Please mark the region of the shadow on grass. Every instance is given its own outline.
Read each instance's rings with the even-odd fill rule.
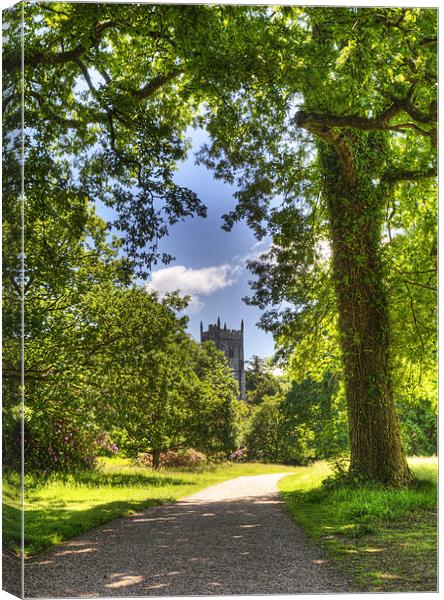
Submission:
[[[162,474],[140,473],[141,472],[131,473],[114,472],[106,473],[98,470],[86,471],[87,470],[70,473],[58,473],[49,477],[45,480],[40,477],[33,477],[25,482],[25,486],[28,490],[37,488],[46,483],[74,484],[86,486],[135,487],[161,487],[171,485],[179,486],[193,483],[176,477],[168,476]]]
[[[2,538],[3,548],[15,550],[15,552],[19,550],[21,543],[21,509],[3,502],[2,507]]]
[[[327,550],[330,557],[336,560],[340,570],[354,580],[355,591],[391,592],[396,591],[436,591],[436,486],[433,481],[422,479],[409,488],[393,489],[376,486],[348,487],[331,489],[320,487],[305,491],[301,490],[281,491],[282,496],[292,517],[302,526],[309,536],[321,543]]]
[[[25,484],[26,501],[25,520],[25,555],[34,554],[116,518],[125,516],[147,508],[175,500],[175,495],[171,493],[171,487],[189,486],[196,482],[158,473],[145,472],[127,472],[110,473],[95,471],[79,471],[67,474],[58,473],[46,478],[33,475],[27,477]],[[3,509],[3,545],[16,553],[21,543],[21,511],[10,498],[4,498]],[[120,488],[134,489],[146,491],[146,497],[142,500],[133,501],[125,499],[106,502],[107,487],[112,495],[112,490]],[[76,498],[76,487],[80,490],[87,488],[103,488],[103,503],[91,507],[89,498]],[[54,484],[54,494],[49,497],[46,490],[44,500],[39,499],[39,489],[51,490]],[[170,487],[161,498],[154,498],[152,491]],[[70,492],[64,495],[63,485]]]

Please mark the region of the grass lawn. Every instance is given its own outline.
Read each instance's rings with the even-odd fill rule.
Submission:
[[[303,528],[309,537],[321,544],[332,564],[350,580],[355,591],[389,592],[402,591],[437,591],[437,525],[436,520],[437,498],[437,457],[414,457],[409,459],[409,463],[419,482],[413,489],[392,490],[367,486],[355,489],[345,488],[330,490],[321,487],[321,482],[329,473],[329,466],[324,462],[319,462],[309,467],[297,467],[294,474],[279,481],[279,487],[291,515]]]
[[[151,506],[173,501],[196,492],[208,486],[243,475],[254,475],[278,472],[292,472],[293,468],[278,465],[248,464],[228,464],[195,470],[177,469],[167,469],[157,472],[144,468],[132,466],[130,460],[114,458],[103,460],[99,471],[83,472],[67,476],[55,475],[45,482],[28,476],[25,483],[25,555],[32,555],[114,518],[127,515]],[[15,493],[19,484],[18,478],[10,476],[3,479],[3,539],[5,544],[13,550],[18,550],[20,543],[20,504]]]

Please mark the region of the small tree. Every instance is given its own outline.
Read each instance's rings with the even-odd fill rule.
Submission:
[[[96,378],[102,402],[106,399],[109,426],[120,432],[124,449],[130,454],[150,451],[153,455],[153,466],[158,467],[161,452],[181,445],[185,438],[184,425],[190,411],[188,399],[198,385],[198,381],[188,358],[189,341],[185,331],[186,319],[176,318],[175,309],[184,307],[185,303],[174,295],[159,301],[155,293],[149,293],[143,288],[135,286],[129,289],[112,287],[105,288],[86,299],[84,316],[90,322],[90,334],[101,349],[100,353],[92,357],[90,367]],[[97,407],[102,403],[97,398]]]
[[[245,371],[246,390],[247,396],[247,402],[254,405],[260,404],[265,397],[277,396],[282,393],[283,387],[282,383],[279,378],[272,373],[271,369],[270,360],[265,359],[258,356],[254,355],[247,364],[248,365]]]
[[[304,424],[298,424],[290,423],[281,409],[281,399],[276,397],[264,398],[261,404],[255,408],[250,419],[249,424],[244,440],[250,458],[266,462],[294,464],[304,464],[311,459],[314,455],[311,445],[313,434]]]
[[[201,344],[193,343],[190,349],[190,359],[193,364],[194,371],[199,381],[194,393],[190,400],[191,411],[185,425],[187,438],[190,445],[207,453],[222,453],[227,454],[236,448],[239,435],[241,402],[237,400],[238,394],[238,385],[228,364],[224,354],[217,349],[213,342],[205,342]]]

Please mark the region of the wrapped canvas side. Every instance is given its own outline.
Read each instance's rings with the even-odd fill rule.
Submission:
[[[3,524],[2,539],[3,560],[2,567],[2,589],[14,595],[23,597],[23,481],[24,477],[23,440],[23,293],[24,289],[23,262],[23,196],[22,192],[23,168],[23,136],[22,33],[22,3],[2,11],[2,34],[3,40],[2,69],[2,94],[3,114],[2,137],[2,284],[2,346],[3,350],[2,397]]]

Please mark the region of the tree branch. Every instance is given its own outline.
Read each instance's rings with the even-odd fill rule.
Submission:
[[[405,284],[409,285],[416,286],[434,291],[435,293],[438,291],[436,287],[422,283],[417,281],[412,281],[401,277],[401,281]]]
[[[299,110],[295,117],[297,126],[301,127],[320,137],[335,147],[343,168],[343,176],[347,183],[354,185],[356,181],[355,169],[352,151],[344,134],[334,129],[339,125],[332,125],[332,120],[340,119],[341,121],[346,117],[337,117],[314,115],[309,114]]]
[[[295,116],[296,124],[307,129],[314,124],[325,127],[332,128],[347,128],[365,130],[369,131],[374,130],[387,129],[389,126],[389,122],[400,110],[398,103],[393,102],[387,110],[377,117],[371,118],[362,117],[355,115],[325,115],[310,113],[303,111],[299,111]]]
[[[49,65],[56,65],[76,60],[92,48],[98,46],[106,29],[116,26],[116,22],[110,20],[101,22],[97,22],[91,35],[89,43],[80,43],[73,49],[59,52],[43,51],[35,49],[27,51],[25,55],[25,66],[28,65],[36,66],[40,64]],[[3,59],[3,68],[9,73],[13,73],[21,68],[21,49],[19,48],[13,52],[4,54]]]
[[[392,130],[396,131],[405,128],[413,128],[423,135],[432,137],[436,136],[436,128],[429,130],[425,130],[421,128],[414,123],[390,124],[391,119],[399,113],[404,111],[415,120],[423,123],[427,123],[431,124],[436,122],[437,114],[437,110],[436,103],[432,103],[428,113],[423,112],[415,108],[408,98],[404,99],[395,99],[389,108],[378,116],[372,118],[362,117],[355,115],[325,115],[310,113],[303,111],[299,111],[295,116],[296,124],[306,128],[305,124],[309,125],[313,123],[327,127],[334,128],[347,128],[358,129],[366,131],[377,130]]]
[[[56,122],[69,128],[76,129],[80,126],[80,120],[72,119],[60,116],[53,112],[47,101],[43,98],[41,94],[30,89],[29,94],[36,99],[39,105],[43,110],[44,115],[43,115],[45,119]]]
[[[413,129],[419,133],[432,139],[432,143],[436,144],[437,128],[429,130],[423,128],[414,123],[390,124],[391,119],[401,112],[405,112],[414,119],[424,123],[436,122],[436,103],[432,103],[428,114],[415,108],[410,99],[414,91],[417,82],[413,82],[406,99],[394,99],[389,108],[378,116],[371,118],[362,117],[355,115],[334,115],[310,113],[301,110],[295,114],[295,124],[320,137],[335,147],[343,166],[345,179],[353,184],[355,180],[353,156],[344,134],[338,130],[345,129],[357,129],[365,131],[381,130],[392,131],[402,131],[406,129]],[[436,168],[424,171],[387,172],[383,179],[390,182],[436,176]]]
[[[382,181],[390,183],[396,183],[402,181],[416,181],[421,179],[428,178],[437,177],[437,171],[436,167],[430,167],[425,170],[409,170],[389,169],[385,171],[381,178]]]
[[[79,57],[78,57],[74,59],[74,61],[78,66],[82,72],[84,78],[90,90],[94,95],[97,91],[95,87],[92,82],[88,69],[84,63],[83,63]]]
[[[421,111],[421,110],[415,107],[409,99],[404,99],[402,100],[395,100],[401,109],[403,110],[416,121],[423,123],[436,123],[437,119],[437,105],[436,101],[433,101],[430,106],[428,112]]]
[[[141,88],[137,90],[134,89],[130,90],[131,94],[135,97],[141,100],[147,98],[153,94],[159,89],[163,86],[177,77],[184,72],[182,68],[178,68],[173,70],[169,73],[163,75],[159,75],[155,77],[149,82]]]

